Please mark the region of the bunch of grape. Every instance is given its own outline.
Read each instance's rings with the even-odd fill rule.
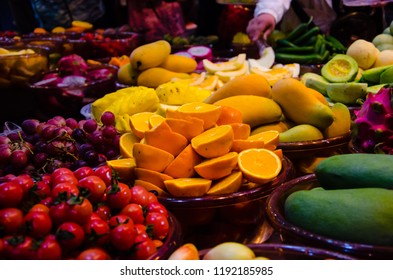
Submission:
[[[119,156],[119,140],[120,136],[115,127],[115,117],[113,113],[109,112],[104,112],[101,118],[101,123],[97,123],[95,119],[81,120],[78,121],[73,118],[66,119],[61,116],[56,116],[45,122],[41,122],[35,119],[28,119],[22,122],[21,127],[21,131],[11,133],[6,136],[0,136],[0,177],[9,174],[19,174],[23,173],[36,174],[52,173],[56,168],[65,167],[75,171],[78,167],[86,166],[95,167]]]

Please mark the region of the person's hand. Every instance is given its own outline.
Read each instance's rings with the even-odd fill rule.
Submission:
[[[261,37],[266,41],[268,36],[275,28],[276,22],[275,23],[275,19],[271,14],[265,13],[263,13],[249,21],[248,25],[246,30],[249,36],[251,41],[255,42],[256,41]]]

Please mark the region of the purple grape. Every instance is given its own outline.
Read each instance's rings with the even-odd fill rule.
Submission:
[[[46,164],[48,159],[48,155],[45,153],[38,153],[34,155],[34,157],[33,162],[35,167],[39,169],[40,168],[41,168]]]
[[[115,123],[115,115],[110,111],[105,111],[101,116],[101,121],[104,126],[108,126],[116,124]]]
[[[13,142],[22,140],[24,136],[25,137],[26,136],[24,132],[23,131],[19,131],[17,132],[13,132],[7,135],[8,138]]]
[[[79,155],[82,157],[84,157],[87,151],[91,151],[95,149],[94,148],[90,143],[87,143],[80,145],[78,148]]]
[[[41,133],[41,137],[45,140],[49,140],[53,139],[56,135],[55,132],[57,128],[56,126],[52,125],[46,125],[48,126],[44,127]]]
[[[93,145],[94,146],[98,146],[103,143],[103,136],[101,131],[100,130],[96,130],[98,131],[95,131],[89,135],[89,140]]]
[[[96,131],[97,127],[98,127],[97,122],[93,119],[89,119],[88,121],[87,119],[83,126],[83,130],[88,133],[92,133],[92,132]]]
[[[0,144],[0,166],[7,164],[11,155],[12,151],[11,152],[11,147],[7,144]]]
[[[111,148],[107,150],[105,154],[108,159],[112,159],[116,158],[119,154],[118,153],[115,149]]]
[[[71,135],[74,140],[80,143],[82,143],[86,142],[86,134],[83,129],[79,128],[77,128],[73,130]]]
[[[53,173],[53,171],[63,166],[63,162],[57,159],[53,159],[55,160],[51,160],[48,164],[46,169],[48,173]]]
[[[21,125],[22,130],[28,135],[34,135],[36,133],[36,129],[40,123],[39,120],[35,119],[26,119],[28,120],[24,120]]]
[[[0,136],[0,145],[3,144],[8,144],[12,141],[6,136]]]
[[[21,150],[16,150],[12,152],[10,156],[10,164],[13,168],[18,169],[22,169],[26,167],[28,163],[28,158],[25,152]]]
[[[116,128],[112,125],[108,125],[108,126],[103,127],[102,132],[103,137],[106,139],[114,139],[116,137],[117,133],[117,132]]]
[[[66,118],[66,126],[67,126],[72,129],[76,129],[78,126],[78,121],[76,119],[72,118],[68,118],[67,120]]]
[[[44,152],[46,151],[47,143],[45,141],[41,140],[37,142],[34,147],[35,148],[35,152],[37,153]]]
[[[50,143],[49,143],[46,148],[46,152],[49,156],[54,157],[56,157],[62,155],[63,153],[64,144],[60,141],[54,141]]]
[[[93,150],[89,150],[91,151],[87,151],[84,156],[84,159],[89,166],[96,166],[98,162],[99,157],[97,153]]]
[[[51,124],[54,125],[58,127],[62,126],[66,126],[66,121],[64,117],[60,116],[54,116],[54,117],[48,120],[47,123],[47,124]]]

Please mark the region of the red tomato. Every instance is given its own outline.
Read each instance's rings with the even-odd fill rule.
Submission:
[[[41,181],[49,185],[50,187],[51,185],[51,174],[44,174],[43,176],[42,174]]]
[[[85,234],[83,228],[79,225],[73,222],[65,222],[58,227],[56,231],[56,239],[59,243],[61,247],[63,250],[68,252],[72,251],[76,249],[81,245],[84,240],[84,236]]]
[[[45,198],[38,202],[40,203],[38,204],[42,204],[48,207],[50,207],[51,206],[53,202],[53,198],[51,197],[47,197]]]
[[[131,218],[126,215],[120,214],[113,216],[109,219],[108,224],[111,227],[109,228],[114,228],[121,224],[125,224],[130,223],[134,224]]]
[[[121,224],[111,230],[110,235],[110,241],[113,246],[118,250],[122,251],[126,251],[130,249],[134,245],[135,241],[136,234],[136,230],[133,224],[134,223],[129,223],[125,224]]]
[[[24,194],[25,194],[34,186],[34,182],[32,178],[27,174],[23,174],[19,175],[12,180],[12,182],[17,183],[23,190]]]
[[[49,214],[49,207],[43,204],[39,203],[34,205],[30,208],[29,212],[44,212]]]
[[[112,172],[111,168],[107,165],[103,165],[95,169],[95,175],[96,175],[102,179],[108,187],[111,183],[112,177]]]
[[[73,173],[69,174],[65,173],[66,174],[62,174],[55,177],[52,176],[52,185],[53,187],[57,185],[57,184],[64,183],[68,183],[75,186],[78,186],[78,180],[74,175]]]
[[[35,198],[43,199],[49,196],[50,196],[51,192],[50,184],[47,183],[43,181],[40,181],[36,183],[34,187],[30,189],[30,196],[31,196]]]
[[[95,175],[91,175],[79,180],[78,186],[80,190],[91,202],[96,203],[101,202],[106,189],[106,185],[104,181],[99,177]]]
[[[23,217],[23,213],[20,209],[16,208],[5,208],[0,210],[0,234],[4,236],[5,235],[12,235],[17,233],[20,232],[24,222]]]
[[[157,195],[152,192],[148,192],[148,199],[147,197],[148,203],[157,202],[158,202],[158,200]]]
[[[140,260],[145,260],[152,256],[153,254],[157,252],[157,249],[153,241],[149,238],[145,239],[146,237],[142,235],[138,236],[135,241],[136,246],[134,248],[134,258]]]
[[[7,259],[20,260],[31,260],[36,258],[36,252],[33,247],[34,243],[32,238],[28,236],[16,235],[18,236],[13,236],[5,237],[4,240],[4,249],[5,255]]]
[[[34,238],[38,238],[43,237],[48,234],[51,231],[52,227],[52,221],[48,213],[44,212],[31,211],[26,214],[24,218],[24,222],[25,230],[26,234]]]
[[[56,177],[60,176],[61,175],[74,175],[73,171],[70,170],[70,169],[63,167],[59,168],[58,168],[53,171],[51,175],[50,175],[52,180]]]
[[[0,208],[16,207],[22,202],[23,196],[23,190],[21,186],[15,182],[5,182],[0,184]]]
[[[152,225],[153,227],[152,233],[153,239],[160,239],[160,240],[164,239],[167,235],[169,231],[169,224],[168,220],[165,216],[164,214],[157,212],[151,212],[147,214],[145,222],[146,226]]]
[[[136,224],[143,224],[145,220],[145,219],[142,206],[139,204],[134,203],[130,203],[125,206],[124,206],[120,212],[120,214],[126,215],[132,219],[135,225]]]
[[[130,188],[126,184],[119,182],[120,183],[110,185],[106,190],[106,202],[108,206],[112,209],[121,209],[129,203],[131,198],[131,193]]]
[[[66,203],[67,202],[59,202],[61,203],[54,204],[50,206],[49,211],[50,216],[54,225],[59,225],[63,223],[68,221],[67,219],[68,207]]]
[[[90,248],[83,251],[77,256],[77,260],[110,260],[111,258],[110,256],[104,249],[100,248],[96,247],[98,248]]]
[[[37,251],[37,259],[42,260],[60,260],[62,256],[62,250],[60,245],[56,239],[56,236],[52,234],[48,235],[47,235],[41,244]]]
[[[137,232],[137,235],[142,235],[140,234],[146,233],[146,226],[143,224],[134,224],[135,228]]]
[[[51,195],[52,198],[56,200],[57,199],[59,199],[63,201],[73,196],[77,197],[79,194],[80,193],[78,187],[69,183],[63,182],[65,183],[60,183],[56,185],[52,188]]]
[[[102,219],[106,221],[108,221],[109,220],[111,216],[111,212],[110,208],[106,205],[98,205],[95,211],[96,214]]]
[[[139,204],[142,206],[147,206],[149,202],[149,193],[144,187],[140,186],[134,186],[130,188],[131,192],[131,197],[130,202],[133,203]]]
[[[66,218],[67,216],[67,221],[70,221],[75,222],[82,226],[87,223],[87,222],[90,218],[90,217],[93,212],[93,207],[91,203],[88,199],[81,197],[76,197],[74,198],[70,198],[67,202],[67,211]]]
[[[91,219],[85,224],[84,229],[86,236],[87,241],[88,240],[89,244],[102,245],[106,244],[109,238],[110,234],[110,228],[107,222],[101,219]]]
[[[3,238],[0,238],[0,259],[4,259],[5,257],[5,242]]]
[[[152,202],[147,205],[147,212],[158,212],[164,214],[168,219],[168,212],[164,205],[157,201],[158,202]]]
[[[79,168],[74,171],[74,176],[79,180],[80,180],[88,176],[94,175],[95,173],[93,169],[91,167],[87,166],[84,166]]]

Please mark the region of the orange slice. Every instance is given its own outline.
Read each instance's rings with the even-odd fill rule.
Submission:
[[[131,132],[128,132],[121,135],[119,141],[120,153],[121,157],[126,158],[132,158],[133,156],[133,146],[134,144],[139,142],[140,140],[135,134]]]
[[[138,179],[137,178],[134,182],[134,185],[137,186],[137,185],[140,186],[144,187],[147,191],[152,191],[157,192],[158,196],[165,197],[169,197],[170,195],[165,190],[158,187],[150,182]]]
[[[170,153],[176,157],[188,144],[188,140],[182,135],[178,133],[172,131],[168,124],[164,121],[155,127],[149,130],[145,131],[145,138],[146,144],[153,146],[166,151]]]
[[[231,174],[214,183],[207,193],[209,195],[219,195],[228,194],[236,192],[241,188],[243,180],[243,176],[242,172],[238,171],[236,171]]]
[[[183,119],[187,116],[195,117],[204,120],[204,130],[209,129],[215,125],[221,113],[221,106],[199,102],[190,102],[192,103],[187,103],[180,106],[175,110],[168,109],[166,113],[166,117],[182,118]]]
[[[232,146],[234,136],[232,127],[229,125],[221,125],[209,129],[200,134],[192,139],[191,140],[191,144],[193,148],[197,153],[203,157],[208,158],[212,158],[221,156],[229,152]]]
[[[150,123],[150,117],[156,114],[152,112],[141,112],[131,115],[129,119],[131,129],[134,134],[141,139],[144,138],[144,133],[151,128]]]
[[[133,149],[133,156],[135,160],[137,167],[142,168],[149,169],[154,171],[161,172],[174,160],[174,156],[166,151],[146,144],[140,143],[135,143]]]
[[[282,160],[284,156],[283,153],[282,149],[275,149],[273,152],[278,156],[280,156],[278,157]]]
[[[215,90],[216,87],[218,83],[219,79],[219,77],[215,75],[211,75],[207,77],[206,77],[204,81],[197,85],[200,87],[204,89],[211,90],[211,91]]]
[[[155,127],[165,120],[165,118],[160,115],[156,114],[152,115],[149,119],[149,123],[151,128],[154,128]]]
[[[165,189],[164,181],[167,180],[173,179],[174,178],[166,174],[143,168],[135,168],[134,172],[136,177],[138,180],[142,180],[153,184],[161,189]]]
[[[222,106],[221,114],[220,114],[219,118],[216,123],[217,123],[217,125],[227,124],[236,123],[242,123],[243,121],[242,112],[239,110],[233,107],[227,106]]]
[[[234,139],[247,139],[250,135],[251,128],[249,124],[243,123],[232,123],[228,124],[233,127],[232,128],[234,132]]]
[[[188,142],[189,141],[194,137],[200,134],[204,131],[203,122],[201,119],[193,117],[188,117],[184,119],[174,118],[167,117],[165,120],[174,133],[175,132],[176,132],[182,135],[187,138]]]
[[[194,167],[195,171],[203,178],[213,180],[219,179],[229,175],[237,166],[238,157],[238,153],[234,152],[230,152],[225,155],[210,159],[206,160],[199,164]]]
[[[167,180],[164,182],[167,190],[172,195],[176,197],[199,197],[205,195],[211,185],[212,181],[207,179],[199,178],[179,178],[177,179]]]
[[[233,140],[233,144],[231,150],[233,152],[241,153],[240,152],[248,149],[257,148],[264,148],[264,144],[265,145],[263,140],[255,139],[257,140],[241,139],[235,139]]]
[[[238,158],[238,164],[239,168],[243,173],[244,178],[253,183],[260,184],[264,184],[273,180],[280,172],[282,168],[282,164],[281,160],[277,154],[270,150],[266,149],[249,149],[243,151],[239,153]]]
[[[200,163],[202,160],[201,156],[195,152],[190,143],[173,161],[169,164],[163,172],[168,175],[174,178],[186,178],[193,177],[196,173],[194,169],[194,166]]]
[[[260,140],[264,141],[264,148],[267,149],[274,151],[279,143],[279,132],[276,130],[267,130],[269,131],[264,131],[250,136],[249,138],[248,136],[248,140]]]
[[[136,166],[136,161],[132,158],[125,158],[123,159],[107,160],[107,165],[117,172],[119,176],[121,181],[129,181],[135,178],[134,170]]]

